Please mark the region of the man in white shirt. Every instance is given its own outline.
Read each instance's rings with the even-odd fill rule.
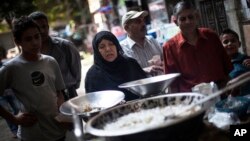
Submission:
[[[122,18],[122,25],[125,30],[127,33],[127,37],[120,43],[126,55],[130,57],[135,58],[143,69],[146,72],[152,76],[156,75],[163,74],[162,59],[162,49],[160,45],[154,38],[150,36],[146,36],[147,31],[145,22],[144,21],[145,17],[149,14],[145,11],[137,12],[139,11],[128,11]]]

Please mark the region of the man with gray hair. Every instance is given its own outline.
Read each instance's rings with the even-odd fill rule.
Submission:
[[[171,86],[171,92],[190,92],[192,87],[198,84],[203,83],[215,82],[218,86],[220,88],[224,87],[229,79],[229,75],[228,75],[232,68],[232,65],[229,58],[224,49],[217,34],[210,29],[206,28],[198,28],[199,14],[193,4],[188,1],[177,3],[174,9],[174,21],[179,27],[181,31],[163,45],[164,65],[164,69],[166,74],[171,73],[181,73],[181,75]]]
[[[127,33],[127,38],[120,42],[120,43],[126,55],[135,59],[136,59],[145,72],[152,76],[160,74],[162,74],[163,70],[162,57],[162,48],[158,42],[152,37],[150,36],[146,36],[147,31],[145,21],[144,23],[145,18],[148,14],[148,12],[146,11],[128,11],[122,18],[122,25],[125,30]]]

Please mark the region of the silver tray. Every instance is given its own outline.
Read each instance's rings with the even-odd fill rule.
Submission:
[[[59,109],[62,114],[67,115],[72,115],[72,108],[75,110],[76,114],[82,116],[86,116],[88,117],[92,115],[93,114],[100,112],[100,111],[114,106],[121,102],[124,98],[125,97],[124,93],[120,91],[110,90],[107,90],[103,91],[99,91],[85,94],[85,95],[78,96],[67,101],[62,104]],[[85,106],[88,106],[92,109],[89,111],[85,112]]]

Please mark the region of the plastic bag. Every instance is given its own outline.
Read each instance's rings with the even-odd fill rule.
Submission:
[[[237,115],[233,113],[220,112],[215,109],[215,111],[209,114],[208,115],[208,121],[214,125],[218,128],[225,130],[229,130],[230,125],[239,124],[240,122],[240,121]]]

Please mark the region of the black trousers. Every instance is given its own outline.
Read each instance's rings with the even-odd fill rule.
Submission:
[[[65,141],[65,135],[64,137],[57,140],[55,141]]]
[[[54,141],[65,141],[65,136],[61,138],[57,140]],[[20,140],[23,141],[25,140]]]
[[[66,101],[79,95],[77,94],[76,89],[73,85],[73,87],[68,88],[64,90],[64,97],[65,101]]]

